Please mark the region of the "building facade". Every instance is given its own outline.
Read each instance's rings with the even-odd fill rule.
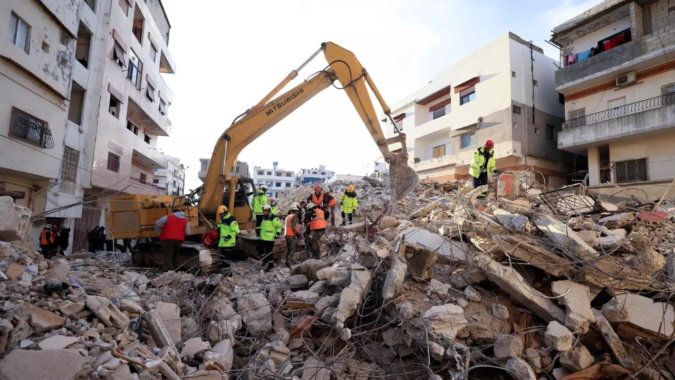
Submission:
[[[165,189],[165,194],[170,195],[175,195],[177,196],[184,195],[185,187],[185,166],[181,163],[179,158],[168,156],[166,169],[159,168],[154,170],[154,174],[153,185]]]
[[[279,169],[278,162],[273,162],[273,166],[271,169],[267,169],[256,166],[253,169],[253,179],[256,186],[264,185],[268,186],[268,195],[275,198],[279,197],[280,195],[289,193],[292,189],[296,187],[295,180],[294,171]]]
[[[566,160],[568,155],[556,149],[556,133],[564,120],[564,107],[555,89],[554,74],[556,61],[544,55],[542,49],[511,33],[507,33],[437,74],[431,82],[392,106],[392,115],[397,127],[405,133],[410,165],[419,173],[421,179],[438,180],[469,177],[469,168],[475,150],[489,139],[494,141],[497,167],[501,170],[533,168],[545,176],[551,187],[566,183]],[[383,118],[385,135],[392,137],[395,133],[394,126],[387,118]]]
[[[318,168],[304,169],[300,170],[297,175],[297,179],[301,184],[312,183],[319,182],[317,183],[322,183],[333,177],[336,172],[327,170],[324,165],[320,165]]]
[[[589,188],[596,194],[608,196],[617,192],[616,185],[631,188],[615,196],[629,199],[631,194],[642,198],[661,197],[675,175],[675,113],[675,59],[672,53],[675,49],[675,14],[668,0],[649,1],[608,0],[555,28],[551,41],[561,46],[562,68],[555,73],[557,90],[564,95],[567,119],[558,135],[558,148],[578,156],[580,162],[587,163]]]
[[[251,178],[249,167],[247,163],[242,161],[236,161],[235,167],[230,171],[230,176],[236,176],[242,178]],[[200,169],[198,173],[199,179],[204,183],[208,172],[208,169],[211,159],[201,158],[200,161]]]

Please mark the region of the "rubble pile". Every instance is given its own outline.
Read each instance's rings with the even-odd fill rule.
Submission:
[[[646,199],[561,212],[543,198],[546,188],[528,180],[529,173],[513,172],[507,185],[502,181],[476,189],[466,180],[422,183],[389,214],[388,189],[366,181],[355,183],[360,203],[352,226],[329,226],[322,240],[322,260],[300,260],[290,268],[278,266],[265,274],[255,260],[232,263],[233,277],[219,275],[217,252],[202,251],[204,265],[191,272],[162,272],[156,269],[134,268],[113,253],[99,258],[78,254],[47,260],[17,239],[25,235],[27,210],[3,207],[17,223],[2,223],[0,233],[11,238],[0,246],[0,379],[52,378],[57,379],[238,379],[365,380],[369,378],[427,379],[512,378],[518,380],[627,378],[642,379],[674,378],[675,311],[672,297],[675,286],[675,205]],[[281,214],[295,201],[307,198],[314,186],[303,186],[278,201]],[[349,184],[337,182],[329,186],[337,199]],[[478,197],[487,190],[487,199]]]

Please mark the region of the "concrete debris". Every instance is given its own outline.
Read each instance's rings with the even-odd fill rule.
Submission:
[[[12,198],[8,196],[0,196],[0,225],[0,240],[6,242],[20,241],[26,233],[31,223],[30,224],[31,211],[28,209],[19,205],[15,204]]]
[[[183,245],[194,250],[194,261],[175,273],[140,266],[128,255],[78,253],[46,259],[25,241],[30,220],[23,226],[22,209],[0,200],[0,379],[47,378],[90,380],[232,379],[365,380],[372,378],[404,378],[460,379],[504,376],[496,366],[518,380],[559,379],[582,370],[613,366],[636,372],[637,379],[654,379],[668,372],[666,359],[675,353],[666,343],[675,333],[675,311],[669,298],[675,287],[675,212],[675,203],[662,204],[666,217],[648,222],[655,203],[648,199],[609,205],[600,213],[589,209],[581,216],[554,215],[537,194],[550,190],[527,171],[508,171],[496,182],[474,190],[469,181],[424,182],[391,208],[389,187],[354,181],[360,204],[352,227],[328,227],[319,245],[322,260],[308,259],[304,238],[299,238],[296,265],[261,272],[258,260],[231,261],[232,277],[225,277],[215,251],[193,243]],[[281,197],[278,205],[282,219],[291,202],[307,198],[315,184],[306,184]],[[329,185],[334,195],[341,195],[351,183],[337,181]],[[488,199],[477,199],[484,190]],[[133,251],[136,258],[146,253]]]

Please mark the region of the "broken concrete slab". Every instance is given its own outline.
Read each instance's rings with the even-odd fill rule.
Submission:
[[[470,285],[476,284],[481,282],[487,279],[485,275],[480,269],[475,267],[473,267],[466,269],[461,269],[455,272],[453,272],[450,278],[450,282],[454,287],[459,288],[464,288]]]
[[[0,363],[0,380],[7,380],[31,379],[54,380],[74,380],[82,369],[87,359],[81,354],[79,350],[29,350],[15,349],[8,354]]]
[[[534,222],[538,229],[544,233],[554,243],[562,246],[583,257],[596,257],[598,254],[596,250],[585,242],[576,232],[559,220],[549,215],[539,215],[534,218]]]
[[[406,267],[408,272],[412,278],[418,281],[425,281],[431,279],[433,276],[433,270],[438,260],[436,253],[426,249],[421,249],[413,257],[409,259]]]
[[[459,330],[467,326],[467,321],[464,315],[464,310],[459,306],[452,304],[432,307],[424,313],[422,319],[428,333],[435,339],[439,339],[444,341],[447,348],[455,338]]]
[[[129,318],[125,315],[107,298],[96,296],[86,296],[86,306],[107,326],[111,326],[123,329],[124,330],[128,328],[130,322]]]
[[[242,317],[243,322],[254,336],[259,336],[264,334],[272,329],[271,312],[271,308],[268,301],[262,293],[252,293],[239,301],[239,313]]]
[[[60,327],[64,325],[66,318],[59,316],[52,312],[38,307],[30,308],[30,316],[31,314],[30,322],[31,326],[35,329],[36,332],[46,332]]]
[[[609,229],[612,229],[624,227],[635,224],[636,219],[634,213],[619,213],[599,219],[598,223],[604,226]]]
[[[156,306],[155,310],[161,319],[175,346],[181,341],[181,321],[179,308],[177,304],[171,303],[159,302]]]
[[[553,253],[545,249],[538,247],[523,239],[517,236],[502,235],[493,238],[499,245],[502,250],[510,255],[522,260],[555,276],[559,276],[570,275],[573,271],[571,264],[568,260]]]
[[[507,320],[508,318],[501,319],[491,314],[486,306],[481,303],[472,302],[470,303],[465,301],[467,305],[461,305],[462,297],[456,301],[460,306],[464,308],[464,314],[468,323],[468,331],[471,338],[474,342],[481,344],[490,344],[494,343],[498,336],[502,334],[507,334],[511,332],[510,326]],[[497,302],[491,306],[500,305]],[[505,314],[508,316],[508,310]]]
[[[551,321],[548,326],[545,335],[545,343],[549,346],[558,351],[563,352],[568,351],[572,349],[574,337],[570,330],[561,324],[556,321]]]
[[[666,263],[665,257],[651,248],[644,248],[639,254],[635,256],[631,262],[632,266],[639,271],[641,271],[646,274],[651,274],[655,272],[663,269]]]
[[[624,306],[625,298],[613,298],[608,302],[603,305],[602,310],[603,315],[611,322],[615,323],[622,322],[626,322],[630,320],[630,313],[629,309]]]
[[[593,312],[596,319],[594,325],[602,335],[613,356],[620,364],[626,368],[633,369],[635,364],[626,351],[620,339],[604,315],[599,311],[593,308]]]
[[[534,372],[528,363],[522,359],[518,358],[512,358],[507,361],[505,368],[509,373],[513,377],[517,380],[537,380]]]
[[[581,238],[582,240],[592,247],[596,247],[600,245],[600,239],[599,241],[598,233],[594,231],[582,230],[584,231],[580,231],[577,233]]]
[[[338,306],[340,300],[340,296],[330,295],[332,296],[327,296],[320,298],[315,304],[314,309],[316,315],[321,315],[327,308],[332,307],[334,308]]]
[[[39,342],[38,345],[42,350],[55,349],[64,349],[73,344],[79,341],[77,337],[59,335],[55,335],[50,337]]]
[[[85,305],[83,302],[73,302],[69,300],[66,300],[60,304],[59,307],[59,311],[65,315],[67,316],[76,314],[80,312],[84,309]]]
[[[186,356],[190,357],[194,357],[195,354],[202,351],[211,350],[211,345],[207,342],[203,341],[202,339],[197,337],[198,338],[192,338],[187,340],[184,345],[180,353],[181,358],[182,357]]]
[[[339,303],[331,319],[340,332],[343,339],[348,340],[351,336],[350,330],[344,327],[344,323],[356,310],[369,290],[372,282],[372,274],[364,268],[353,264],[351,272],[351,281],[348,287],[342,290]]]
[[[594,359],[586,347],[582,345],[577,346],[572,349],[566,352],[561,356],[559,360],[561,365],[569,370],[573,372],[578,372],[589,367],[594,364]]]
[[[410,245],[415,244],[419,244],[453,261],[466,261],[466,257],[465,252],[469,251],[468,244],[452,240],[448,240],[437,234],[430,232],[425,229],[417,227],[410,227],[400,232],[405,236],[405,242]]]
[[[0,196],[0,215],[3,215],[0,219],[0,240],[7,242],[18,241],[22,240],[22,239],[30,225],[31,210],[14,203],[13,199],[8,196]]]
[[[493,348],[494,350],[495,357],[500,358],[517,358],[522,354],[523,350],[523,342],[521,338],[516,336],[506,334],[502,334],[497,337]]]
[[[464,293],[467,299],[474,302],[480,302],[481,298],[480,294],[476,289],[471,286],[467,286],[464,290]]]
[[[513,297],[519,302],[527,307],[540,317],[548,322],[556,320],[564,324],[565,318],[565,312],[549,299],[542,296],[538,291],[531,287],[521,275],[511,267],[502,265],[492,259],[486,255],[482,254],[474,256],[473,263],[484,272],[489,280],[493,282]]]
[[[408,216],[409,219],[412,219],[426,216],[433,210],[439,207],[440,205],[448,200],[448,198],[439,198],[438,200],[434,201],[427,205],[415,211]]]
[[[596,322],[592,311],[590,301],[591,303],[590,291],[588,286],[572,282],[568,280],[562,281],[554,281],[551,285],[551,292],[560,298],[557,299],[566,306],[567,312],[565,322],[565,326],[575,332],[579,331],[587,333],[590,323]]]
[[[388,270],[383,287],[383,296],[385,300],[389,300],[396,296],[400,290],[406,275],[407,269],[407,265],[401,261],[397,258],[393,258],[391,268]]]
[[[664,302],[655,302],[649,298],[635,294],[622,294],[615,297],[624,305],[624,308],[628,310],[628,321],[619,323],[618,334],[627,339],[631,339],[636,336],[640,336],[664,339],[669,339],[675,331],[675,310],[672,305]]]

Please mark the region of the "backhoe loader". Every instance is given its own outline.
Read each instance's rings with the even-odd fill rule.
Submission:
[[[407,164],[408,157],[406,147],[405,134],[400,132],[390,114],[391,110],[386,104],[368,72],[363,67],[353,53],[331,42],[326,42],[298,68],[294,70],[259,102],[235,119],[229,128],[223,132],[216,142],[204,184],[186,196],[123,195],[114,197],[106,217],[109,238],[151,238],[158,237],[153,227],[156,220],[176,210],[182,210],[189,219],[191,235],[201,235],[215,228],[217,208],[221,205],[226,205],[239,224],[241,229],[255,229],[255,224],[247,196],[256,192],[255,186],[251,179],[228,176],[240,152],[248,145],[306,102],[331,85],[346,92],[362,120],[390,167],[391,200],[390,213],[394,212],[398,200],[414,189],[419,181],[418,175]],[[326,67],[283,94],[276,96],[288,83],[298,76],[298,72],[323,51],[328,63]],[[385,113],[394,125],[396,135],[388,140],[383,133],[367,87],[371,90]],[[389,144],[401,143],[400,154],[389,151]]]

